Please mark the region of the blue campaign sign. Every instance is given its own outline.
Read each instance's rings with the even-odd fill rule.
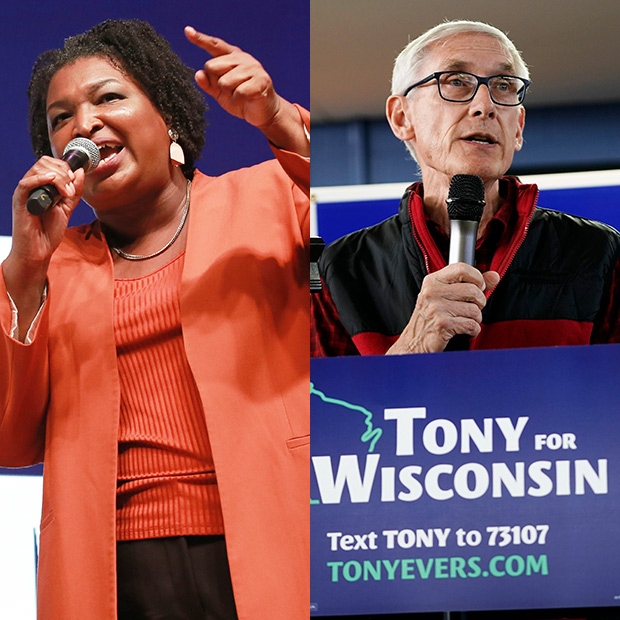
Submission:
[[[311,469],[311,615],[323,615],[607,606],[620,605],[620,380],[620,345],[445,353],[413,356],[319,359],[311,361],[312,464]]]

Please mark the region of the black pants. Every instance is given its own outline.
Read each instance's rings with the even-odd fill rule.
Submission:
[[[224,536],[188,536],[117,542],[118,620],[237,620]]]

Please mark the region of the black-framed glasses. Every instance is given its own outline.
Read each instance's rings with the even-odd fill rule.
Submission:
[[[459,71],[440,71],[432,74],[407,88],[403,96],[407,95],[411,90],[432,80],[436,80],[440,97],[447,101],[461,103],[471,101],[475,96],[481,84],[485,84],[489,91],[491,100],[498,105],[507,106],[517,106],[523,103],[526,92],[531,82],[526,79],[509,75],[496,75],[488,77],[481,77],[471,73]]]

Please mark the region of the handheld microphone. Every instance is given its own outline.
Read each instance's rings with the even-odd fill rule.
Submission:
[[[450,235],[449,264],[462,262],[475,266],[475,250],[478,226],[485,206],[484,191],[484,185],[482,179],[475,175],[457,174],[452,177],[450,185],[448,199],[446,200],[448,213],[450,220]]]
[[[62,160],[67,162],[72,171],[83,168],[88,172],[94,169],[98,166],[100,159],[100,155],[98,147],[90,140],[86,138],[78,137],[69,142],[63,152]],[[56,187],[52,184],[47,184],[33,190],[29,196],[26,205],[28,211],[32,216],[40,215],[53,206],[59,200],[59,193]]]
[[[478,228],[485,204],[484,193],[484,185],[482,179],[476,175],[456,174],[451,180],[447,202],[447,208],[450,221],[450,233],[449,264],[463,262],[475,266],[475,251]],[[445,350],[448,351],[469,349],[470,338],[464,334],[457,334],[451,338]]]

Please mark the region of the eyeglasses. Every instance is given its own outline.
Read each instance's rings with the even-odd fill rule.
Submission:
[[[532,82],[526,79],[508,75],[496,75],[488,77],[480,77],[471,73],[456,71],[442,71],[434,73],[410,86],[404,93],[405,97],[412,89],[436,79],[440,98],[450,102],[468,102],[474,98],[481,84],[485,84],[489,91],[491,99],[495,104],[505,106],[517,106],[523,103],[527,89]]]

